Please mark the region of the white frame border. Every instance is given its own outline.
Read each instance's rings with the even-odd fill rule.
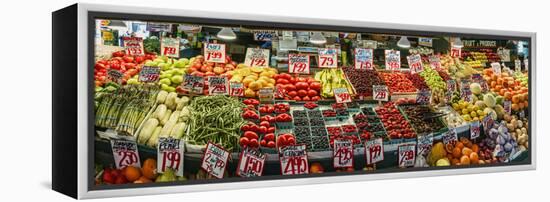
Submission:
[[[182,193],[204,191],[240,189],[252,187],[272,187],[283,186],[360,181],[403,178],[423,177],[500,172],[531,170],[536,169],[536,86],[536,32],[525,32],[494,30],[449,27],[397,24],[344,20],[288,17],[264,15],[255,15],[235,13],[197,11],[189,10],[137,7],[110,5],[86,4],[78,3],[78,18],[77,22],[78,32],[77,42],[78,48],[78,82],[77,86],[78,128],[77,174],[78,186],[77,190],[79,199],[145,195],[154,194]],[[531,153],[531,165],[519,165],[457,169],[434,170],[428,171],[414,171],[344,176],[333,176],[309,178],[267,180],[225,183],[215,183],[192,185],[180,185],[138,188],[130,188],[106,190],[88,190],[88,84],[88,66],[87,62],[88,56],[88,11],[124,13],[151,15],[182,16],[189,17],[210,18],[240,20],[250,20],[268,22],[275,22],[305,24],[317,24],[322,21],[324,25],[362,27],[385,29],[418,30],[423,31],[458,33],[465,34],[486,34],[508,36],[527,37],[531,38],[530,46],[532,47],[530,54],[531,62],[529,69],[531,82],[530,102],[531,114],[531,129],[530,133],[531,143],[530,147]]]

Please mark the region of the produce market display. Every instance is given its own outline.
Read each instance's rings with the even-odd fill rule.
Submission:
[[[469,41],[459,55],[448,36],[407,37],[416,42],[408,49],[397,43],[401,36],[370,33],[321,32],[327,39],[324,44],[312,43],[301,30],[270,30],[270,39],[260,37],[266,30],[243,26],[233,30],[239,40],[231,40],[219,36],[221,27],[201,25],[191,31],[185,22],[173,22],[170,29],[153,29],[145,33],[121,36],[119,40],[134,40],[138,43],[116,46],[101,40],[96,41],[102,53],[96,55],[94,66],[94,128],[95,182],[97,186],[136,183],[186,182],[193,180],[216,180],[220,178],[258,177],[272,175],[319,175],[330,172],[361,172],[367,174],[379,172],[404,172],[413,167],[445,167],[462,168],[526,163],[530,156],[530,81],[528,68],[513,62],[529,57],[514,50],[506,61],[498,55],[515,40],[494,39],[493,46],[475,46],[477,38],[462,38]],[[285,41],[295,41],[298,47],[286,47]],[[393,57],[387,57],[385,50],[393,50]],[[163,42],[172,37],[176,45]],[[379,45],[366,45],[365,38]],[[415,62],[408,60],[411,56],[417,57]]]

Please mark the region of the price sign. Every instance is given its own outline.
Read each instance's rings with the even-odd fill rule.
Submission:
[[[270,50],[269,49],[251,48],[247,48],[244,64],[250,67],[268,67],[269,65]]]
[[[429,56],[429,59],[430,65],[431,67],[436,70],[440,70],[441,68],[441,66],[440,57],[436,55]]]
[[[476,121],[471,122],[470,125],[470,139],[475,140],[473,139],[477,139],[480,135],[480,122],[476,120]]]
[[[274,94],[274,98],[277,99],[283,99],[284,97],[287,93],[285,89],[283,88],[285,87],[279,87],[275,86]]]
[[[455,92],[457,88],[456,80],[454,80],[450,79],[452,80],[447,80],[447,91],[453,93],[451,92]]]
[[[185,81],[181,84],[183,89],[186,91],[197,94],[201,94],[203,93],[204,85],[204,77],[188,74],[186,74],[185,77]]]
[[[501,65],[497,62],[493,62],[495,63],[491,63],[491,67],[493,71],[493,73],[497,74],[495,75],[500,75],[501,73]]]
[[[227,88],[228,90],[228,86],[227,77],[221,76],[212,76],[208,77],[208,82],[209,86],[208,87],[209,91],[209,95],[227,95],[228,93]]]
[[[309,74],[310,70],[310,59],[309,55],[303,54],[289,54],[288,59],[289,57],[288,64],[289,62],[288,70],[289,68],[289,73],[304,74]]]
[[[261,88],[259,91],[259,96],[260,102],[264,103],[268,103],[273,101],[274,97],[274,93],[273,88]]]
[[[263,171],[264,167],[264,163],[266,158],[266,156],[256,149],[252,149],[248,147],[244,148],[240,155],[240,157],[238,167],[236,173],[238,176],[245,177],[251,177],[262,176]]]
[[[385,50],[385,62],[386,70],[397,70],[401,68],[401,62],[400,51],[394,50]]]
[[[521,72],[521,61],[518,59],[517,58],[514,62],[515,70],[517,72]]]
[[[450,55],[451,53],[451,57],[459,58],[461,55],[461,48],[457,48],[453,47],[451,49]]]
[[[206,149],[204,153],[203,159],[201,164],[201,168],[213,176],[220,179],[223,178],[229,156],[229,152],[228,152],[221,147],[217,145],[210,143],[208,143]]]
[[[409,167],[414,166],[415,162],[416,153],[416,145],[414,144],[408,144],[406,145],[400,145],[398,148],[398,166],[401,168]]]
[[[139,37],[123,37],[123,43],[125,50],[126,54],[132,56],[140,56],[144,55],[144,49],[143,42],[143,38]]]
[[[157,150],[157,164],[158,172],[162,173],[166,171],[166,169],[171,169],[175,171],[177,176],[183,176],[184,156],[184,143],[182,140],[170,138],[160,137],[159,140]]]
[[[334,95],[337,103],[346,103],[351,102],[351,95],[349,93],[347,88],[335,88],[334,91]]]
[[[384,153],[383,140],[382,138],[379,138],[365,142],[365,152],[366,164],[369,165],[379,162],[384,160]]]
[[[497,53],[499,57],[502,62],[510,62],[510,49],[505,49],[499,48],[497,51]]]
[[[423,67],[421,59],[421,56],[418,54],[413,55],[407,56],[408,63],[411,73],[417,73],[423,71]]]
[[[152,82],[154,83],[158,81],[159,79],[160,69],[159,67],[147,66],[142,66],[144,67],[140,70],[139,77],[139,81],[142,82],[148,83]]]
[[[254,40],[257,41],[272,41],[274,33],[275,32],[269,31],[265,31],[263,32],[255,32],[254,35]]]
[[[209,62],[220,63],[225,63],[226,57],[226,49],[225,44],[209,43],[205,43],[204,50],[204,55],[205,61]]]
[[[512,110],[511,109],[511,105],[512,105],[510,100],[505,100],[503,103],[503,107],[505,112],[509,115],[510,115]]]
[[[461,97],[464,101],[469,102],[473,101],[472,100],[472,93],[468,83],[467,82],[463,82],[462,84],[461,91]]]
[[[432,47],[433,43],[433,39],[431,38],[418,38],[418,43],[421,47],[422,46]]]
[[[387,86],[383,85],[373,85],[373,98],[374,100],[383,101],[388,101],[389,99],[389,92]]]
[[[354,155],[353,144],[351,140],[342,140],[336,139],[338,140],[334,140],[333,159],[333,166],[336,168],[346,168],[353,167],[353,157]]]
[[[430,133],[430,134],[418,137],[417,148],[417,153],[418,155],[427,156],[431,150],[433,146],[433,133]]]
[[[374,69],[373,60],[373,49],[357,48],[355,50],[355,69],[361,69],[372,70]],[[357,35],[360,36],[360,34]]]
[[[108,69],[107,74],[108,78],[112,81],[116,83],[121,84],[122,82],[123,73],[115,69]]]
[[[242,83],[234,82],[230,82],[230,96],[236,97],[240,97],[244,96],[244,87]]]
[[[178,58],[179,58],[180,44],[180,40],[179,38],[161,37],[161,55],[169,57]]]
[[[486,133],[490,130],[489,129],[493,127],[494,121],[491,116],[492,115],[488,114],[483,118],[482,123],[482,124]]]
[[[442,134],[443,143],[446,144],[450,143],[454,143],[458,140],[456,128],[452,128]]]
[[[416,99],[416,103],[424,105],[429,104],[431,100],[431,91],[427,89],[423,89],[418,91]]]
[[[337,68],[338,59],[337,56],[338,50],[334,48],[319,48],[318,51],[318,66],[322,68]]]
[[[306,149],[306,145],[291,145],[279,149],[279,157],[282,175],[290,175],[307,174],[309,173],[309,169]]]
[[[525,57],[524,62],[525,71],[529,71],[529,61],[527,57],[526,59]]]
[[[111,146],[114,158],[115,164],[117,169],[121,169],[127,166],[141,167],[140,165],[140,161],[137,147],[137,143],[135,141],[123,140],[111,140]]]

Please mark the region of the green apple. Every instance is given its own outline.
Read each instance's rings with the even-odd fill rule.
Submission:
[[[161,89],[165,91],[169,91],[167,90],[170,86],[165,84],[161,84]]]
[[[178,85],[182,83],[183,81],[183,76],[181,75],[176,75],[172,77],[171,76],[171,80],[172,84],[174,84]]]
[[[183,75],[185,72],[185,70],[183,69],[175,69],[174,74],[177,75]]]
[[[171,80],[168,78],[164,78],[160,80],[161,85],[162,84],[165,84],[169,86],[171,85]]]
[[[174,63],[174,66],[177,68],[184,68],[186,64],[185,63],[181,61],[178,61]]]

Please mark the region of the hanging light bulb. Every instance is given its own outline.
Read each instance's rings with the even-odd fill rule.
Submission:
[[[323,44],[327,42],[326,38],[323,36],[321,32],[314,32],[309,41],[311,42],[309,43],[318,44]]]
[[[217,37],[221,39],[228,40],[233,40],[237,38],[236,34],[233,32],[231,28],[228,28],[224,27],[217,33]]]
[[[406,36],[401,36],[400,40],[397,42],[397,46],[403,48],[410,48],[411,44],[409,40],[408,40]]]
[[[460,38],[461,37],[456,37],[455,36],[454,41],[452,45],[454,48],[462,48],[464,46]]]

